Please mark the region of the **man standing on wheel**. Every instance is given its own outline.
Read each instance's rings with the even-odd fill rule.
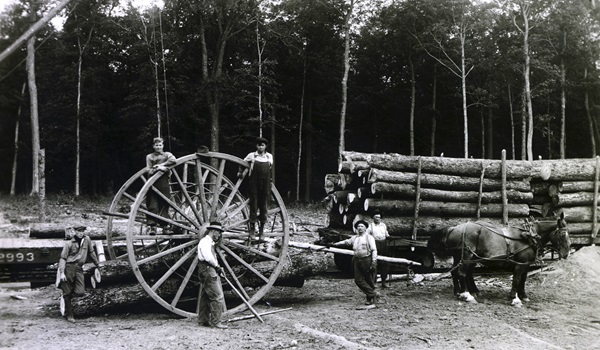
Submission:
[[[223,329],[229,328],[221,323],[223,309],[224,297],[222,289],[220,277],[222,270],[217,259],[216,248],[220,243],[223,230],[220,222],[211,222],[207,228],[206,234],[200,241],[197,247],[199,263],[198,267],[200,283],[200,288],[198,302],[198,322],[200,325]]]
[[[84,235],[83,231],[76,231],[75,235],[70,240],[66,242],[62,250],[59,262],[58,272],[60,277],[60,282],[59,287],[63,292],[63,296],[65,311],[64,315],[68,322],[75,322],[72,304],[72,298],[83,295],[85,290],[83,266],[90,258],[96,267],[100,266],[99,261],[90,238]]]
[[[154,152],[146,155],[146,167],[148,175],[151,176],[160,171],[163,175],[157,179],[153,186],[168,199],[171,195],[170,183],[170,172],[168,167],[176,163],[176,158],[172,153],[164,151],[164,142],[162,138],[158,137],[153,139],[153,146]],[[169,219],[168,213],[169,205],[158,193],[151,189],[147,192],[146,199],[146,204],[148,211],[157,216]],[[148,235],[157,235],[157,223],[163,227],[163,234],[171,234],[172,230],[167,223],[152,215],[147,215],[147,223],[149,227]]]
[[[256,229],[257,220],[259,223],[259,240],[263,240],[264,229],[267,219],[268,206],[271,194],[271,176],[273,165],[273,158],[272,154],[266,151],[266,147],[269,141],[264,138],[260,137],[256,139],[256,151],[250,153],[243,159],[251,164],[248,172],[250,189],[249,193],[250,219],[251,226],[249,234],[252,239]],[[238,172],[238,177],[242,178],[242,168]]]

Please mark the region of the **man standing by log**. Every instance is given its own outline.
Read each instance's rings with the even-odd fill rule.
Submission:
[[[373,237],[367,233],[368,222],[360,220],[354,224],[357,234],[345,240],[339,241],[330,246],[352,246],[354,253],[353,259],[354,279],[356,284],[366,295],[366,305],[371,305],[377,302],[379,294],[376,292],[374,283],[377,271],[377,257],[378,253],[375,241]]]
[[[250,223],[250,229],[249,233],[251,241],[256,230],[257,220],[259,223],[259,240],[263,241],[264,229],[267,219],[268,206],[271,194],[271,176],[273,165],[273,158],[272,154],[266,151],[266,147],[269,141],[264,138],[260,137],[256,139],[256,151],[249,154],[243,159],[251,164],[248,172],[250,191],[249,189]],[[237,173],[239,178],[243,177],[241,169]]]
[[[158,137],[153,139],[153,146],[154,152],[146,155],[146,167],[149,177],[158,172],[164,173],[156,181],[153,186],[166,197],[170,198],[171,194],[170,185],[170,172],[168,167],[176,163],[176,159],[172,153],[164,151],[164,142],[162,138]],[[157,193],[151,189],[147,192],[146,199],[146,205],[149,212],[161,217],[168,218],[168,214],[169,204]],[[155,235],[157,232],[157,223],[163,227],[163,234],[173,233],[165,222],[151,215],[147,215],[147,223],[149,226],[148,235]]]
[[[223,230],[220,222],[211,222],[207,229],[205,236],[200,241],[197,249],[198,251],[200,288],[198,302],[198,323],[204,326],[222,329],[229,328],[220,322],[223,310],[224,297],[222,289],[220,277],[222,270],[217,259],[216,248],[220,243]]]
[[[388,251],[387,246],[387,239],[389,235],[386,224],[382,222],[381,215],[380,211],[375,211],[372,215],[373,221],[368,228],[367,231],[375,240],[376,245],[378,254],[386,256]],[[381,288],[388,288],[386,283],[389,270],[389,265],[385,262],[380,262],[378,265],[377,270],[381,278]]]
[[[90,238],[84,235],[83,231],[76,231],[75,235],[70,240],[66,242],[62,250],[59,262],[58,272],[60,277],[60,281],[59,288],[62,289],[64,305],[64,315],[68,322],[75,322],[72,304],[72,298],[78,296],[82,296],[85,292],[83,265],[90,259],[91,259],[97,269],[100,265],[99,261]]]

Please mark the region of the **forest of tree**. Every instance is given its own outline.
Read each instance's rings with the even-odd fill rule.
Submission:
[[[45,150],[45,191],[81,194],[112,194],[134,173],[145,166],[144,155],[152,151],[151,139],[159,134],[165,138],[165,149],[179,157],[195,152],[200,145],[241,157],[253,150],[255,137],[261,135],[271,140],[276,166],[276,185],[283,196],[304,201],[322,199],[324,174],[337,172],[339,150],[451,157],[499,158],[503,148],[511,159],[587,158],[596,156],[600,143],[600,71],[600,11],[593,0],[238,0],[165,0],[159,6],[136,8],[128,0],[15,0],[0,15],[0,99],[0,194],[35,193],[36,146]],[[21,42],[17,40],[61,2],[67,6],[58,13],[64,24],[58,28],[52,20]]]

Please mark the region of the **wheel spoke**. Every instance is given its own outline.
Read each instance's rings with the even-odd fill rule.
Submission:
[[[208,222],[208,210],[206,194],[205,189],[205,178],[202,172],[202,164],[199,159],[196,159],[196,176],[198,183],[197,190],[200,197],[200,203],[202,211],[202,216],[203,222]],[[207,175],[210,171],[205,171]]]
[[[169,269],[151,288],[154,291],[156,291],[174,272],[186,261],[194,254],[197,252],[193,249],[189,249],[191,250],[184,255],[174,264]]]
[[[241,244],[232,241],[228,241],[223,243],[233,247],[236,248],[248,251],[261,256],[275,261],[279,260],[278,256],[271,255],[255,248]]]
[[[216,214],[219,201],[220,189],[223,177],[223,175],[225,164],[225,160],[223,159],[224,160],[220,160],[219,167],[215,181],[214,186],[212,202],[211,208],[213,209],[210,216],[211,220],[217,219],[217,215]]]
[[[158,253],[152,256],[148,257],[144,259],[138,260],[138,264],[141,265],[151,261],[155,260],[173,253],[184,249],[197,243],[198,242],[192,241],[185,243],[166,250]]]
[[[164,200],[176,211],[185,218],[196,227],[200,227],[193,218],[189,217],[178,205],[169,198],[167,197],[157,189],[153,186],[152,185],[152,190],[157,194]],[[161,220],[169,222],[171,225],[175,225],[179,226],[179,224],[167,218],[161,217],[163,216],[158,216]],[[156,214],[151,213],[152,215],[156,217]]]
[[[222,248],[227,254],[231,256],[241,264],[251,271],[266,283],[268,283],[269,279],[263,275],[251,265],[244,260],[234,252],[226,246],[222,246]]]
[[[182,294],[190,280],[198,264],[198,259],[194,258],[184,278],[181,283],[180,287],[178,289],[176,294],[173,299],[171,303],[171,306],[175,307],[179,301],[180,298]]]
[[[221,261],[229,273],[230,277],[231,276],[238,288],[237,289],[243,294],[246,299],[246,300],[250,299],[249,295],[247,294],[245,289],[235,274],[232,268],[227,261],[223,255],[222,251],[218,251]]]
[[[184,184],[179,176],[177,172],[173,172],[178,183],[186,200],[193,212],[199,222],[202,222],[203,220],[201,215],[198,211]]]

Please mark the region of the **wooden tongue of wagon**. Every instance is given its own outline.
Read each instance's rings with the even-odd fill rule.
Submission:
[[[197,315],[198,279],[196,269],[198,262],[196,248],[210,221],[220,221],[224,229],[219,259],[227,278],[241,297],[235,305],[227,305],[226,315],[242,311],[263,298],[276,281],[289,258],[287,253],[290,246],[307,249],[315,249],[314,245],[290,242],[290,228],[287,211],[281,196],[273,184],[271,188],[271,198],[268,219],[264,229],[264,241],[251,240],[248,233],[250,229],[248,199],[243,196],[240,189],[248,168],[248,163],[237,157],[217,152],[207,152],[188,155],[177,159],[176,164],[170,168],[171,197],[164,196],[153,186],[162,173],[148,177],[145,169],[140,170],[123,185],[115,196],[107,213],[107,251],[111,259],[128,259],[135,276],[145,291],[163,307],[181,316],[188,317]],[[146,209],[146,197],[153,192],[162,197],[168,204],[168,219],[164,219]],[[159,232],[155,235],[148,234],[147,217],[153,217],[167,222],[171,227],[170,235]],[[127,219],[126,233],[122,235],[115,234],[115,226],[119,220]],[[245,169],[242,179],[236,176],[240,166]],[[410,264],[414,262],[402,259],[390,259],[392,261]],[[326,251],[342,251],[339,249],[315,248]]]

